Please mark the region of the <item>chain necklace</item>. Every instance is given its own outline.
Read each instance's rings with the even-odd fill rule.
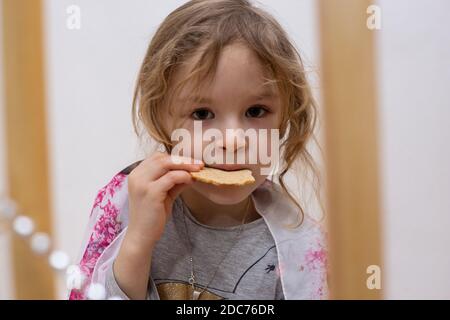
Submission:
[[[246,208],[246,212],[243,219],[240,227],[233,241],[232,245],[228,251],[222,258],[214,273],[212,277],[205,287],[200,291],[196,290],[195,286],[196,282],[193,257],[192,243],[187,226],[186,219],[186,215],[185,206],[182,200],[183,217],[185,228],[188,239],[190,256],[189,259],[191,267],[191,272],[188,281],[192,288],[192,300],[198,300],[204,291],[208,288],[212,281],[215,277],[220,267],[225,259],[229,254],[237,242],[239,237],[242,232],[244,225],[246,219],[249,211],[250,198],[249,196]]]

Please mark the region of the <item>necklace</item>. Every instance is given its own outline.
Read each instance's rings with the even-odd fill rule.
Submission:
[[[188,239],[190,256],[189,257],[191,268],[190,277],[189,275],[188,281],[192,288],[192,300],[198,300],[204,291],[208,288],[212,281],[215,277],[220,267],[225,259],[229,254],[235,245],[239,237],[242,232],[247,215],[249,210],[250,198],[249,196],[246,208],[246,212],[243,219],[240,227],[233,241],[233,243],[227,253],[223,256],[212,277],[205,287],[201,291],[197,290],[195,286],[196,282],[194,266],[192,247],[192,244],[187,226],[186,219],[186,215],[185,206],[182,201],[183,214],[183,218],[186,232]]]

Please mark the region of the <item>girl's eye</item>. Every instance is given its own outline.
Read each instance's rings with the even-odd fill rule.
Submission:
[[[198,109],[194,111],[191,115],[194,120],[205,120],[212,119],[214,118],[214,114],[210,111],[206,109],[202,108],[203,109]]]
[[[264,108],[260,106],[252,106],[254,107],[250,107],[246,112],[246,117],[255,118],[259,118],[265,115],[268,111]]]

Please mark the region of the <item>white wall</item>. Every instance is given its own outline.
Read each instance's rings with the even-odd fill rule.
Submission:
[[[379,34],[379,70],[382,159],[383,168],[384,223],[385,277],[384,281],[387,298],[441,298],[450,299],[450,258],[448,246],[450,242],[450,128],[449,124],[450,114],[450,2],[446,0],[423,1],[398,0],[394,1],[383,0],[379,1],[382,10],[382,28]]]

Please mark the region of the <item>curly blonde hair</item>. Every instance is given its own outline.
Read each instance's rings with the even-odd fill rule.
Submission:
[[[192,0],[181,6],[167,16],[157,30],[150,43],[139,72],[133,100],[132,113],[134,130],[139,137],[146,133],[163,145],[169,153],[173,147],[168,130],[162,125],[167,117],[167,112],[173,113],[171,101],[186,84],[192,85],[199,90],[202,84],[213,77],[222,48],[236,42],[242,42],[257,55],[267,75],[266,82],[275,84],[280,92],[283,112],[279,129],[281,141],[281,167],[277,177],[280,185],[284,191],[300,211],[297,227],[301,224],[304,218],[304,209],[298,200],[289,192],[284,179],[287,172],[298,160],[304,169],[309,169],[313,174],[313,183],[314,191],[322,208],[320,197],[320,175],[313,158],[306,147],[311,138],[317,143],[314,134],[317,118],[317,107],[307,80],[305,69],[299,53],[280,24],[268,13],[247,0]],[[200,52],[201,53],[188,76],[173,89],[172,83],[175,72],[191,57]],[[144,131],[140,126],[142,122]]]

